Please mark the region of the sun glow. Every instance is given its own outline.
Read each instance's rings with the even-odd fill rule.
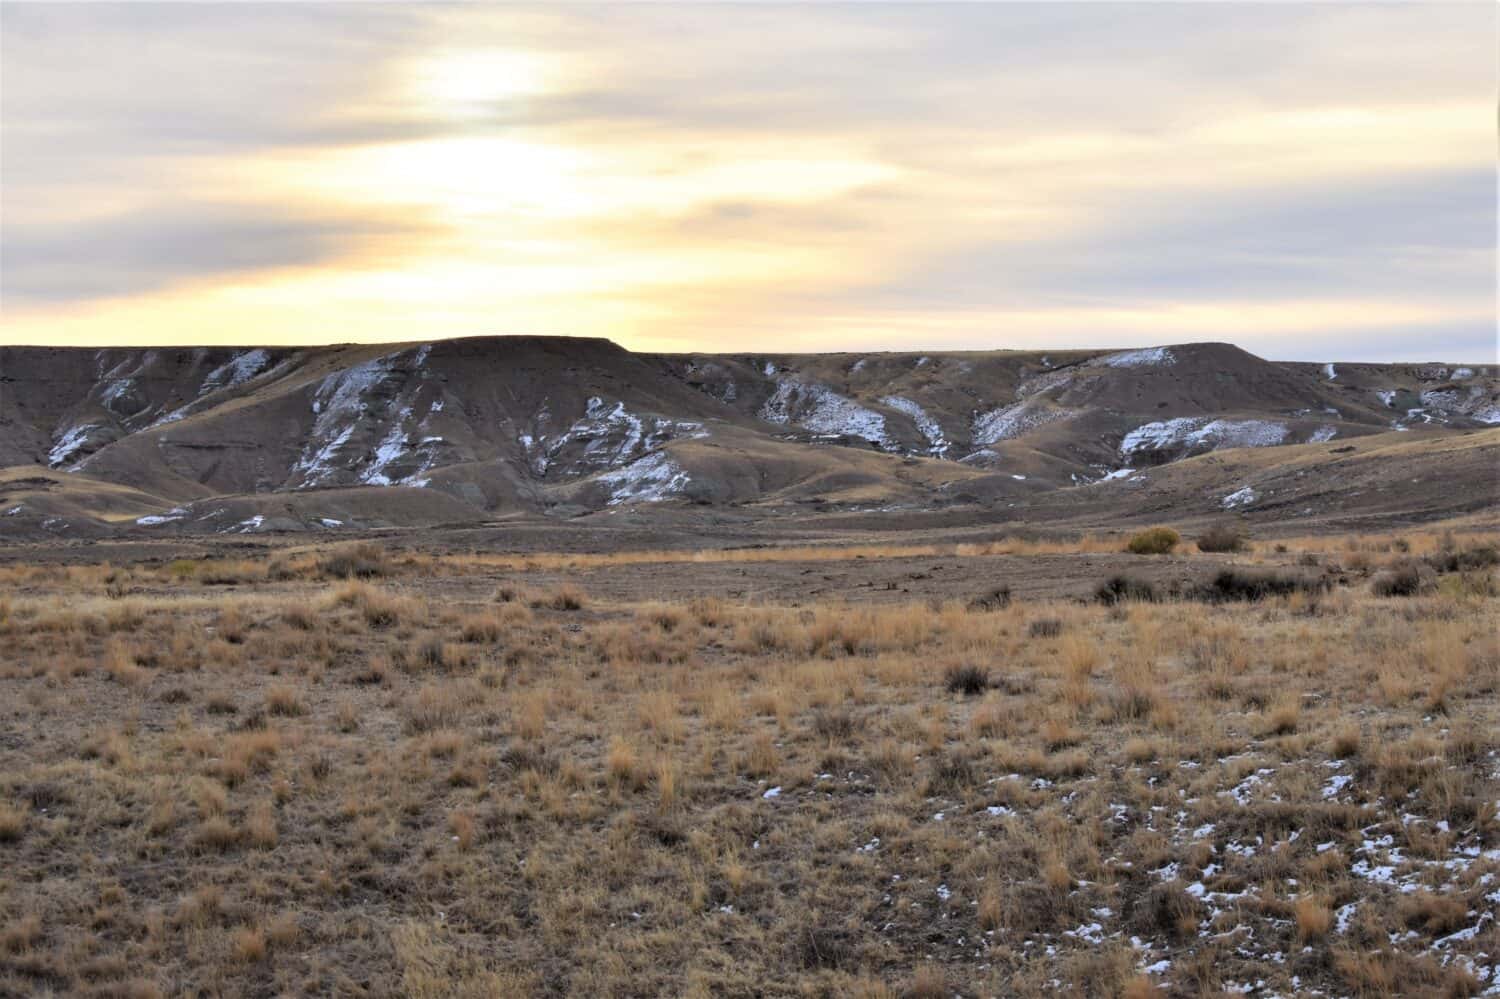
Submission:
[[[452,116],[481,116],[499,110],[505,102],[546,93],[559,85],[559,70],[556,64],[533,53],[495,48],[479,50],[447,51],[419,60],[409,71],[409,86],[416,99],[431,111]]]
[[[228,11],[175,22],[108,25],[35,4],[49,31],[6,33],[4,340],[8,342],[391,339],[512,331],[608,336],[633,346],[986,347],[1078,339],[1091,345],[1231,337],[1265,351],[1308,329],[1352,337],[1366,327],[1493,326],[1493,112],[1478,96],[1494,89],[1487,15],[1310,7],[1294,16],[1240,10],[1257,32],[1148,4],[1105,29],[1169,25],[1190,34],[1152,60],[1139,60],[1140,31],[1095,51],[1088,25],[1028,12],[1011,39],[1009,5],[866,10],[770,5],[732,14],[707,5],[612,5],[583,9],[389,4],[221,24]],[[1087,57],[1089,80],[1057,68]],[[82,57],[92,31],[104,62]]]

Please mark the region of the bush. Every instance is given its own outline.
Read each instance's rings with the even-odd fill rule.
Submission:
[[[1371,583],[1371,589],[1374,595],[1381,597],[1413,597],[1423,592],[1428,587],[1416,563],[1406,562],[1393,567],[1378,574]]]
[[[1241,552],[1246,547],[1247,535],[1238,525],[1227,523],[1211,526],[1198,537],[1196,545],[1200,552],[1211,553]]]
[[[1167,554],[1173,550],[1181,540],[1179,535],[1175,530],[1165,527],[1153,527],[1133,535],[1127,544],[1126,550],[1132,554],[1147,555]]]
[[[1101,584],[1096,591],[1096,599],[1102,604],[1113,605],[1127,601],[1156,602],[1161,598],[1154,584],[1149,581],[1125,575],[1116,575]]]
[[[1500,564],[1500,550],[1492,545],[1482,545],[1462,550],[1447,550],[1429,555],[1424,559],[1431,568],[1440,573],[1462,572],[1493,567]]]
[[[317,563],[318,572],[325,578],[351,579],[356,578],[366,579],[387,576],[389,568],[384,551],[372,543],[361,543],[351,547],[332,552]]]
[[[967,609],[971,612],[988,612],[1006,608],[1011,604],[1011,591],[1008,585],[1002,585],[992,589],[985,593],[975,597],[968,602]]]
[[[1060,634],[1063,628],[1063,620],[1056,618],[1041,618],[1031,621],[1028,627],[1028,635],[1032,638],[1055,638]]]
[[[1231,602],[1254,602],[1275,596],[1286,596],[1299,592],[1311,595],[1320,595],[1329,588],[1328,581],[1322,577],[1263,570],[1235,569],[1221,570],[1209,584],[1201,585],[1193,591],[1194,598],[1214,603]]]
[[[979,667],[970,665],[949,668],[945,674],[945,688],[952,693],[960,693],[966,696],[976,696],[983,693],[989,687],[989,679],[987,673]]]
[[[548,608],[559,611],[575,611],[583,608],[586,601],[585,595],[578,589],[570,585],[564,585],[552,594],[534,596],[530,602],[532,607],[538,609],[544,609]]]

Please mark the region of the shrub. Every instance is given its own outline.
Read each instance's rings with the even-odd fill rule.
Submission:
[[[540,595],[533,598],[531,602],[531,607],[539,609],[548,608],[559,611],[575,611],[583,608],[586,601],[585,595],[578,589],[570,585],[564,585],[552,594]]]
[[[1493,567],[1500,564],[1500,549],[1492,545],[1481,545],[1463,550],[1451,549],[1428,555],[1425,560],[1432,569],[1440,573],[1460,572]]]
[[[1420,594],[1425,588],[1422,576],[1417,566],[1412,563],[1405,563],[1382,572],[1372,580],[1371,589],[1374,595],[1381,597],[1411,597]]]
[[[361,543],[356,545],[330,553],[317,563],[318,572],[326,578],[350,579],[355,578],[367,579],[388,575],[389,568],[384,551],[376,545],[369,543]]]
[[[406,730],[411,734],[423,734],[441,729],[454,727],[461,721],[466,707],[470,702],[466,688],[450,685],[437,686],[427,685],[408,696],[402,706]]]
[[[1133,554],[1146,555],[1168,554],[1180,543],[1180,536],[1175,530],[1165,527],[1153,527],[1137,533],[1129,539],[1125,550]]]
[[[1328,581],[1323,577],[1273,571],[1233,568],[1220,571],[1210,583],[1198,586],[1191,594],[1197,599],[1213,603],[1234,602],[1254,602],[1276,596],[1287,596],[1299,592],[1310,595],[1320,595],[1328,589]]]
[[[271,714],[281,716],[297,716],[303,713],[304,708],[298,694],[292,687],[284,685],[270,687],[266,696],[266,707]]]
[[[1061,634],[1063,623],[1060,618],[1042,618],[1031,621],[1028,627],[1028,635],[1032,638],[1054,638]]]
[[[950,667],[945,674],[945,688],[952,693],[960,693],[966,696],[975,696],[984,692],[990,683],[987,673],[979,667],[971,665]]]
[[[1199,551],[1207,553],[1221,553],[1242,551],[1246,547],[1247,537],[1244,531],[1237,525],[1230,523],[1225,523],[1211,526],[1198,537],[1196,544]]]
[[[419,668],[438,669],[447,669],[449,664],[447,648],[440,638],[427,638],[419,644],[414,657]]]
[[[1298,940],[1304,941],[1320,940],[1326,936],[1332,923],[1332,913],[1326,900],[1318,897],[1307,896],[1298,900],[1293,907]]]
[[[975,597],[968,602],[967,609],[971,612],[989,612],[1003,609],[1009,606],[1011,602],[1011,591],[1008,585],[1001,585]]]
[[[838,969],[853,965],[857,955],[857,935],[846,927],[809,922],[798,930],[796,939],[799,962],[804,969]]]
[[[1160,596],[1155,585],[1149,581],[1125,575],[1116,575],[1102,583],[1096,591],[1096,598],[1101,604],[1112,605],[1128,601],[1155,602],[1159,600]]]
[[[20,810],[5,804],[0,804],[0,842],[14,842],[20,839],[25,827],[25,813]]]

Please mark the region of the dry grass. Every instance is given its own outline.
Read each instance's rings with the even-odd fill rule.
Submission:
[[[1496,819],[1500,660],[1493,623],[1500,601],[1490,583],[1451,584],[1463,573],[1492,574],[1457,541],[1414,534],[1405,539],[1308,539],[1285,554],[1370,561],[1333,593],[1279,592],[1232,603],[1003,601],[989,577],[935,601],[861,599],[858,571],[887,558],[1119,552],[1122,537],[851,548],[439,558],[420,553],[291,551],[263,561],[3,570],[23,587],[0,606],[0,994],[815,995],[1214,994],[1260,983],[1267,993],[1461,994],[1491,974],[1500,823]],[[609,599],[573,580],[497,584],[496,567],[537,565],[552,573],[653,561],[680,564],[846,561],[842,598],[755,605],[715,592],[683,601]],[[1368,581],[1397,559],[1431,557],[1452,568],[1413,596],[1377,596]]]

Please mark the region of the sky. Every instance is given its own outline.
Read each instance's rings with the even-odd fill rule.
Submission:
[[[108,344],[317,343],[520,333],[604,336],[637,351],[841,351],[1101,347],[1224,340],[1277,360],[1496,360],[1496,8],[1494,4],[822,4],[778,5],[28,4],[0,3],[0,343]]]

